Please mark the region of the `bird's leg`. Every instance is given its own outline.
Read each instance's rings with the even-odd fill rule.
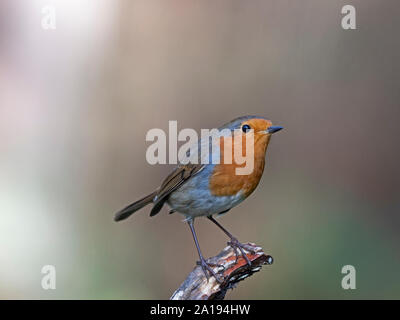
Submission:
[[[251,266],[251,262],[243,250],[243,249],[247,250],[251,252],[255,252],[253,250],[249,249],[246,245],[239,242],[237,238],[236,238],[229,232],[218,222],[211,216],[208,216],[209,221],[210,220],[218,226],[230,239],[230,240],[227,244],[231,246],[234,249],[236,257],[236,262],[234,263],[237,263],[238,258],[238,254],[237,249],[239,249],[243,257],[246,261],[249,266]]]
[[[214,276],[217,281],[217,282],[221,283],[224,282],[220,280],[210,266],[210,265],[213,266],[213,264],[207,263],[202,254],[200,248],[194,227],[194,223],[193,219],[189,219],[188,222],[190,228],[192,233],[193,237],[199,256],[200,260],[197,264],[200,265],[208,281],[209,277],[207,270],[209,271],[212,276]]]

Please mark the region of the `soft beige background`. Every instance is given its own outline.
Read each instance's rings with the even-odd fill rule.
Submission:
[[[167,215],[166,208],[156,218],[148,218],[149,207],[122,223],[113,223],[113,213],[123,206],[153,190],[170,170],[170,166],[151,166],[145,160],[145,133],[152,128],[168,129],[168,120],[177,120],[180,128],[214,128],[240,115],[257,114],[268,117],[286,129],[273,137],[267,156],[267,168],[257,191],[247,200],[220,221],[242,241],[251,241],[263,246],[275,259],[275,263],[242,284],[226,297],[243,299],[320,298],[400,298],[399,195],[399,103],[400,7],[397,0],[351,0],[357,11],[357,30],[346,31],[341,28],[341,7],[349,2],[308,0],[296,1],[226,1],[149,0],[139,1],[0,1],[0,298],[166,299],[193,268],[197,256],[190,232],[180,215]],[[214,255],[225,245],[226,237],[210,222],[199,219],[196,223],[201,245],[206,256]],[[40,285],[42,265],[55,264],[57,272],[57,290],[43,291]],[[41,27],[41,7],[52,3],[57,11],[57,30],[45,32]],[[355,265],[357,272],[357,290],[341,290],[341,267],[347,264]]]

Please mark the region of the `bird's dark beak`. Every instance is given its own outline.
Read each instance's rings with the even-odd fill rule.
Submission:
[[[279,131],[283,129],[283,127],[279,126],[270,126],[267,130],[268,133],[271,134],[272,134]]]

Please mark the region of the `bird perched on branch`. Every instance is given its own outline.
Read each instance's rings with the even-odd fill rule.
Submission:
[[[165,178],[160,187],[150,194],[124,208],[115,215],[115,222],[125,219],[138,210],[149,204],[154,204],[149,216],[153,216],[159,213],[164,204],[168,204],[172,212],[179,212],[185,216],[191,230],[200,259],[199,263],[208,278],[207,271],[219,281],[218,277],[202,255],[194,227],[195,218],[205,216],[219,227],[230,239],[228,243],[235,251],[239,250],[249,265],[252,265],[243,250],[247,247],[240,242],[229,232],[216,221],[213,216],[225,213],[248,197],[256,188],[261,178],[264,168],[266,151],[272,134],[283,128],[279,126],[273,126],[270,120],[257,116],[244,116],[233,120],[218,129],[220,134],[213,144],[209,156],[219,159],[218,163],[206,161],[202,161],[194,163],[180,164]],[[250,171],[244,174],[238,174],[238,169],[246,167],[246,163],[236,161],[235,154],[237,147],[242,155],[244,150],[252,150],[244,156],[250,156],[253,165]],[[198,148],[207,141],[203,139],[198,142]]]

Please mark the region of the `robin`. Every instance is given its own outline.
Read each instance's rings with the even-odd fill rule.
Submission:
[[[236,168],[243,167],[243,163],[239,164],[234,160],[229,163],[225,163],[224,147],[228,135],[222,135],[219,139],[219,147],[215,148],[213,152],[220,156],[219,164],[209,163],[196,163],[180,164],[168,175],[159,188],[145,197],[133,203],[116,213],[114,220],[119,221],[125,219],[138,210],[149,204],[154,204],[149,216],[153,216],[159,213],[164,204],[168,204],[171,209],[170,213],[178,212],[184,215],[191,230],[200,260],[198,263],[202,268],[207,278],[209,277],[207,270],[220,282],[214,271],[204,258],[201,252],[194,227],[195,218],[205,216],[222,230],[230,239],[228,243],[235,251],[238,259],[238,250],[249,265],[252,265],[244,251],[246,245],[241,243],[217,221],[215,220],[214,215],[220,216],[243,201],[256,189],[264,170],[266,151],[272,134],[284,128],[277,126],[273,126],[270,120],[259,116],[244,116],[235,119],[219,128],[219,132],[240,132],[244,142],[247,135],[252,133],[254,146],[253,152],[254,162],[253,170],[248,174],[237,175]],[[236,148],[237,143],[232,146]]]

